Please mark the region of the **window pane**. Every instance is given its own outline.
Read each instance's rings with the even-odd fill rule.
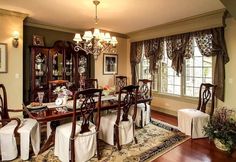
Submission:
[[[174,82],[173,81],[173,77],[172,76],[168,76],[168,84],[173,84]]]
[[[194,56],[202,56],[202,55],[198,47],[196,46],[195,45],[194,52]]]
[[[202,68],[194,68],[194,76],[197,77],[202,77],[203,76],[202,73]]]
[[[194,88],[194,94],[193,95],[194,97],[198,97],[199,95],[199,86],[198,88]]]
[[[179,95],[180,93],[180,86],[175,86],[174,89],[174,94]]]
[[[193,78],[193,77],[186,77],[186,86],[193,86],[193,81],[194,83]]]
[[[168,75],[174,75],[174,70],[172,68],[168,67]]]
[[[180,78],[181,77],[175,77],[175,80],[173,84],[180,86],[181,81]]]
[[[193,96],[193,87],[186,87],[186,95],[189,96]]]
[[[197,67],[195,66],[200,67],[202,66],[202,57],[194,57],[194,66]]]
[[[166,92],[170,93],[173,93],[173,85],[168,85],[168,91]]]
[[[212,77],[212,68],[210,67],[207,67],[203,68],[203,77]]]
[[[202,78],[195,78],[194,81],[194,87],[200,87],[200,86],[202,82]]]

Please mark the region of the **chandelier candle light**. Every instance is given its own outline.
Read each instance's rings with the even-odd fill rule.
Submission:
[[[83,50],[84,51],[88,54],[90,54],[94,55],[94,59],[96,60],[98,56],[99,55],[103,52],[107,50],[109,50],[116,47],[116,45],[118,42],[115,36],[110,37],[110,33],[107,32],[107,33],[100,32],[100,30],[96,28],[95,27],[93,34],[92,31],[85,31],[83,36],[81,39],[81,35],[78,33],[76,33],[73,40],[76,42],[76,47],[75,45],[74,49],[77,53],[79,50]],[[95,25],[99,24],[98,23],[97,10],[97,6],[99,5],[100,1],[96,0],[94,0],[93,3],[95,6]]]

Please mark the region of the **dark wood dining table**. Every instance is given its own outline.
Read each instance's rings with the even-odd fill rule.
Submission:
[[[24,106],[24,110],[28,115],[31,118],[35,119],[40,123],[52,122],[50,124],[51,130],[52,130],[50,135],[46,141],[40,149],[39,154],[43,153],[45,151],[49,148],[54,145],[56,128],[59,124],[60,122],[58,121],[63,120],[64,120],[73,116],[72,106],[73,100],[69,101],[68,100],[69,106],[67,105],[56,106],[54,102],[48,103],[43,103],[44,107],[37,109],[32,109],[26,106]],[[102,111],[115,109],[118,105],[118,101],[116,96],[103,96],[102,99],[102,105],[100,110]],[[138,103],[145,103],[150,101],[152,99],[146,98],[148,99],[138,99]],[[80,109],[78,109],[76,113],[80,113]]]

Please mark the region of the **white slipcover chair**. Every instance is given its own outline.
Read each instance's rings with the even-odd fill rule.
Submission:
[[[213,114],[214,110],[215,94],[215,90],[216,86],[208,83],[202,83],[200,87],[199,94],[199,100],[197,109],[193,109],[189,108],[183,109],[178,110],[178,128],[179,130],[187,135],[191,136],[193,139],[198,138],[202,138],[206,137],[206,136],[203,130],[203,127],[207,125],[207,123],[209,120],[211,115]],[[210,109],[209,114],[207,113],[206,109],[208,101],[210,101],[211,99],[211,105]]]
[[[135,119],[136,126],[140,127],[144,127],[146,125],[150,123],[151,119],[151,100],[150,101],[145,103],[141,103],[137,104],[137,112],[136,121]],[[142,100],[143,99],[150,99],[152,98],[152,80],[144,79],[140,79],[138,80],[139,90],[139,94]]]
[[[102,89],[88,89],[83,91],[79,91],[74,94],[73,105],[73,113],[72,122],[61,125],[56,128],[55,141],[54,154],[63,162],[69,162],[70,160],[74,162],[82,162],[87,161],[91,158],[97,153],[98,158],[99,160],[98,140],[97,135],[98,137],[98,132],[100,121],[100,117],[101,97]],[[93,115],[96,115],[96,122],[94,123],[91,122],[91,119],[93,119]],[[83,96],[83,101],[77,102],[81,95]],[[94,96],[96,98],[99,93],[98,102],[95,101]],[[76,112],[78,107],[81,110],[80,113]],[[77,121],[77,117],[79,117],[82,119]],[[93,113],[96,112],[96,114]]]
[[[137,102],[138,86],[131,85],[122,88],[119,93],[118,104],[117,111],[113,113],[107,115],[101,116],[100,126],[99,133],[99,139],[101,139],[105,142],[111,145],[116,145],[116,143],[119,151],[121,149],[121,145],[127,144],[133,141],[137,142],[134,132],[135,128],[135,120],[137,109]],[[134,112],[132,116],[128,114],[130,109],[133,104],[134,106]]]
[[[30,143],[32,144],[33,150],[36,156],[38,154],[40,147],[40,131],[38,122],[36,120],[28,118],[21,121],[19,118],[11,118],[10,119],[8,111],[17,112],[21,111],[19,110],[12,110],[7,108],[7,97],[6,90],[3,84],[0,84],[0,109],[1,113],[0,122],[2,123],[2,127],[0,129],[0,146],[2,161],[7,160],[11,160],[15,159],[18,155],[17,145],[15,136],[18,132],[20,135],[20,151],[21,149],[20,155],[22,160],[26,160],[29,159],[29,153]]]

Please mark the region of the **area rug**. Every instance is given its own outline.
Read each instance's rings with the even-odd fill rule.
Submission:
[[[190,138],[190,137],[183,134],[177,128],[166,123],[161,122],[156,120],[152,120],[150,124],[146,125],[144,128],[136,129],[136,135],[138,142],[137,144],[133,143],[128,144],[122,146],[122,148],[119,152],[116,147],[111,146],[101,141],[100,143],[101,159],[99,162],[139,162],[149,161],[153,160],[182,143]],[[35,157],[34,156],[27,162],[61,162],[53,153],[53,148],[51,148],[42,154]],[[99,160],[95,157],[88,162],[96,162]],[[14,160],[14,162],[22,162],[22,160]]]

